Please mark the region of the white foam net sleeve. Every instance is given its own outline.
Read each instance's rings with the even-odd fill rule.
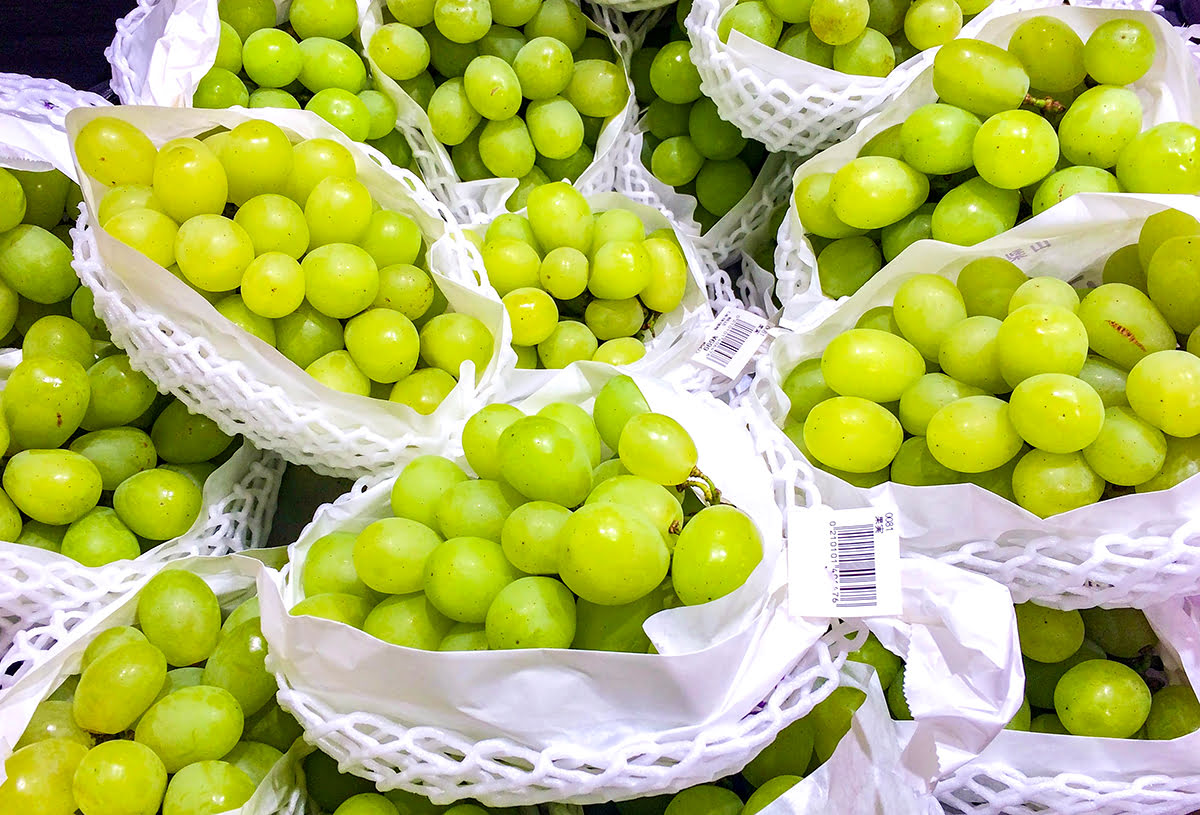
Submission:
[[[203,491],[203,504],[199,518],[184,535],[163,543],[131,561],[118,561],[101,567],[87,567],[63,555],[12,542],[0,542],[0,690],[19,678],[30,665],[29,655],[50,649],[109,603],[167,563],[194,556],[219,556],[263,547],[268,539],[284,465],[280,456],[245,444],[206,480]]]
[[[833,507],[896,506],[901,510],[900,540],[905,548],[989,576],[1011,589],[1015,602],[1033,601],[1058,608],[1145,607],[1168,597],[1192,594],[1200,582],[1200,477],[1194,477],[1168,490],[1124,495],[1043,519],[973,484],[912,487],[888,482],[865,491],[826,472],[811,467],[788,440],[789,449],[818,488],[823,501]],[[818,357],[831,339],[851,327],[870,307],[890,304],[896,290],[913,274],[937,274],[955,281],[961,267],[977,257],[1006,257],[1031,276],[1046,275],[1089,286],[1098,284],[1105,261],[1113,251],[1136,240],[1146,216],[1170,207],[1200,215],[1200,198],[1182,195],[1085,194],[1073,197],[1037,217],[997,237],[968,248],[929,241],[914,245],[823,318],[812,316],[793,333],[783,333],[759,359],[748,400],[775,424],[782,425],[790,406],[779,385],[798,362]]]
[[[1200,121],[1200,98],[1197,94],[1194,63],[1183,41],[1165,20],[1155,15],[1139,15],[1154,33],[1159,47],[1154,66],[1133,87],[1142,102],[1147,127],[1166,121],[1180,120],[1194,123]],[[789,197],[788,210],[778,230],[775,255],[776,295],[784,311],[783,324],[794,325],[827,314],[835,305],[821,290],[816,256],[798,215],[793,197]],[[867,141],[887,128],[900,123],[917,107],[936,101],[931,62],[920,71],[886,109],[864,121],[852,136],[803,163],[793,175],[793,189],[804,177],[821,172],[833,172],[855,157]],[[1146,9],[1139,3],[1113,2],[1075,3],[1078,8],[1060,7],[1054,14],[1085,37],[1103,22],[1119,15],[1096,13],[1094,9],[1116,9],[1138,12]],[[1012,32],[1021,21],[1035,15],[1036,10],[1000,17],[992,16],[975,32],[980,39],[1000,45],[1007,44]]]
[[[311,541],[331,531],[359,529],[387,513],[391,481],[360,480],[352,492],[322,509],[291,550],[291,564],[281,580],[264,573],[260,586],[264,631],[270,646],[270,664],[280,684],[279,703],[303,724],[306,739],[336,759],[341,769],[374,781],[381,789],[406,789],[442,803],[469,797],[495,807],[546,802],[593,803],[673,792],[737,772],[783,728],[832,693],[845,655],[845,633],[828,634],[823,621],[793,621],[781,615],[784,586],[777,552],[770,543],[783,524],[773,496],[794,488],[790,458],[784,450],[759,448],[729,407],[704,394],[687,396],[658,382],[634,376],[649,402],[689,427],[701,451],[700,464],[733,502],[756,519],[767,547],[766,558],[744,587],[723,598],[734,611],[720,613],[728,639],[711,640],[690,609],[666,611],[648,621],[645,629],[664,657],[558,650],[450,654],[420,651],[387,644],[329,621],[287,615],[286,609],[303,595],[296,577]],[[530,412],[551,401],[584,401],[617,372],[612,367],[581,364],[521,405]],[[399,680],[406,687],[403,701],[390,690]],[[336,660],[324,658],[336,641]],[[712,663],[720,647],[722,668]]]

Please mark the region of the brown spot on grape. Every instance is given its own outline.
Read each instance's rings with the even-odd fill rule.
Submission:
[[[1113,320],[1107,320],[1106,322],[1121,335],[1127,339],[1140,350],[1147,351],[1146,347],[1138,340],[1133,332],[1128,328]]]
[[[61,413],[56,413],[57,426],[61,427],[63,423],[63,418]]]

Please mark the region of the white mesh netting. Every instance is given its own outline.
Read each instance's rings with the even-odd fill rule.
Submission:
[[[1150,72],[1135,85],[1143,104],[1147,126],[1178,119],[1193,122],[1199,114],[1193,64],[1181,40],[1163,19],[1150,16],[1160,47],[1160,54]],[[778,230],[775,256],[776,295],[784,310],[784,324],[797,324],[814,308],[827,309],[833,307],[821,290],[815,254],[798,216],[793,196],[788,195],[788,209]],[[862,123],[853,136],[803,164],[793,175],[793,190],[800,179],[817,172],[832,172],[854,157],[867,141],[888,127],[902,122],[909,112],[938,98],[932,86],[932,66],[930,62],[910,83],[888,108]],[[992,17],[986,24],[986,30],[975,32],[982,40],[1005,44],[1017,22],[1013,18],[999,19]],[[1085,33],[1093,30],[1103,19],[1064,8],[1060,17]],[[1073,3],[1080,7],[1146,10],[1149,3],[1105,0],[1101,2]]]
[[[722,43],[717,34],[719,19],[737,0],[695,0],[685,25],[693,45],[692,58],[700,74],[703,93],[714,100],[723,118],[737,125],[747,137],[757,139],[773,151],[788,149],[800,153],[812,153],[851,134],[858,122],[898,95],[933,60],[933,51],[925,51],[898,66],[885,78],[862,77],[841,73],[795,59],[733,31],[730,44]],[[989,20],[1005,13],[1054,4],[1046,0],[997,0],[964,26],[960,36],[972,36]],[[1100,3],[1083,2],[1075,4],[1151,8],[1150,0],[1104,0]]]
[[[132,561],[120,561],[101,567],[86,567],[62,555],[15,543],[0,542],[0,689],[24,675],[30,664],[30,656],[48,650],[68,637],[77,626],[93,618],[99,610],[169,562],[196,555],[218,556],[261,547],[267,542],[284,464],[277,454],[257,450],[247,443],[211,476],[205,484],[202,515],[185,535],[164,543]]]
[[[826,472],[812,468],[788,440],[789,448],[818,490],[819,500],[831,506],[898,506],[902,511],[901,540],[909,551],[917,551],[988,576],[1009,587],[1016,602],[1032,601],[1067,610],[1094,606],[1143,608],[1166,597],[1194,593],[1200,576],[1200,478],[1193,478],[1168,490],[1118,496],[1043,520],[994,494],[970,484],[912,487],[887,482],[869,490],[857,488]],[[976,257],[1008,257],[1030,276],[1047,275],[1085,285],[1098,284],[1104,262],[1113,251],[1136,240],[1146,216],[1170,207],[1200,214],[1196,196],[1088,195],[1076,196],[1000,236],[968,248],[927,241],[902,255],[821,320],[815,316],[797,332],[781,335],[759,360],[748,402],[776,424],[782,424],[790,406],[779,385],[798,362],[819,356],[830,339],[850,328],[870,307],[888,304],[903,281],[914,274],[931,273],[955,280],[961,267]]]
[[[296,578],[309,542],[331,531],[361,528],[385,510],[391,483],[362,480],[351,493],[322,509],[294,546],[283,596],[261,587],[264,627],[271,649],[271,665],[280,684],[279,703],[303,724],[306,739],[337,759],[341,768],[376,782],[382,788],[420,792],[441,803],[469,797],[497,806],[545,802],[594,803],[671,792],[736,773],[785,726],[801,717],[832,692],[854,630],[845,626],[821,636],[821,628],[774,620],[773,648],[744,653],[740,644],[721,659],[739,666],[739,703],[721,702],[711,711],[709,691],[701,689],[697,659],[710,660],[708,645],[651,663],[624,655],[569,651],[530,652],[541,667],[531,670],[521,653],[438,654],[399,648],[325,621],[286,616],[285,608],[300,596]],[[725,432],[696,435],[701,464],[737,505],[749,492],[771,505],[770,491],[792,494],[795,477],[790,455],[776,446],[760,448],[739,430],[728,408],[706,395],[678,396],[669,412],[687,426],[701,414],[725,416]],[[506,699],[538,676],[536,707],[546,704],[571,706],[570,722],[545,722],[526,705],[517,724]],[[705,465],[706,456],[721,448],[743,448],[773,487],[758,489],[760,473],[735,474]],[[657,708],[648,721],[624,712],[622,722],[584,725],[616,697]],[[385,688],[364,674],[406,683],[404,714],[384,696]],[[688,697],[688,726],[673,725],[679,701],[674,685],[698,683]],[[341,643],[337,666],[323,659],[326,637]],[[567,376],[605,380],[614,373],[596,366]],[[653,405],[670,389],[656,384],[646,395]],[[760,603],[757,582],[746,606],[747,615]],[[449,710],[464,693],[478,702]],[[668,668],[671,659],[687,660],[691,668]],[[549,396],[543,390],[526,407],[531,410]],[[763,688],[763,696],[750,696],[743,687]],[[659,704],[671,708],[665,719],[657,714]],[[766,583],[767,570],[751,578]],[[790,636],[805,636],[792,647]]]

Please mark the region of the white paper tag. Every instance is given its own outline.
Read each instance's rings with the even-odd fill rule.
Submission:
[[[896,526],[897,510],[872,507],[837,510],[822,506],[818,509],[793,508],[788,518],[789,611],[795,617],[865,617],[899,615],[902,610],[900,575],[899,535]]]
[[[704,340],[692,358],[697,363],[710,368],[731,379],[739,379],[768,335],[771,324],[764,318],[733,306],[727,306],[719,313],[707,332]]]

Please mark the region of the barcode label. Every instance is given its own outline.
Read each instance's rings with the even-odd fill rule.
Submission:
[[[867,617],[899,614],[902,607],[899,573],[899,541],[895,509],[867,508],[841,510],[821,509],[793,509],[788,518],[789,607],[793,615],[803,617]]]
[[[694,361],[719,372],[731,379],[739,379],[768,335],[769,323],[764,319],[752,313],[729,305],[720,312],[707,332],[704,340],[693,357]]]

